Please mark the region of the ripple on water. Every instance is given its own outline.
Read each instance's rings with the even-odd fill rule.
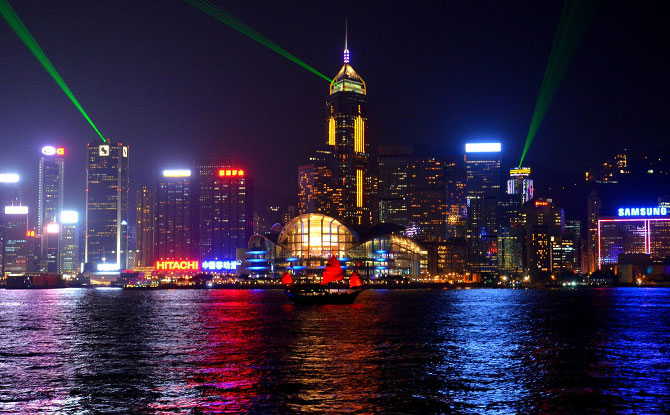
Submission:
[[[101,412],[123,413],[200,412],[245,413],[595,413],[667,413],[670,394],[670,331],[670,289],[539,290],[439,290],[365,291],[352,306],[300,307],[289,304],[281,291],[236,290],[138,291],[69,289],[61,290],[9,290],[0,292],[0,412],[78,413]]]

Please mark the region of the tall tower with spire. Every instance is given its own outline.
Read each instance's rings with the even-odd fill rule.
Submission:
[[[345,43],[343,65],[330,84],[330,93],[326,100],[327,114],[327,146],[333,152],[335,159],[333,178],[341,193],[341,202],[337,208],[337,216],[353,225],[368,225],[376,215],[375,181],[370,169],[370,144],[367,136],[368,118],[367,84],[356,72],[350,64],[350,53],[348,49],[348,30],[345,30]]]
[[[372,171],[370,163],[370,145],[367,135],[368,113],[367,86],[364,81],[351,66],[346,29],[343,65],[330,84],[329,95],[326,99],[326,138],[310,158],[310,163],[299,167],[299,199],[300,213],[316,212],[335,217],[350,225],[370,225],[377,217],[378,205],[376,187],[376,174]]]

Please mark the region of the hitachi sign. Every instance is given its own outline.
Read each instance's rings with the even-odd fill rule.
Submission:
[[[199,261],[195,260],[159,260],[161,261],[156,261],[155,266],[155,270],[199,270]]]
[[[637,208],[618,208],[618,216],[622,217],[643,216],[666,216],[668,211],[666,207],[641,207]]]

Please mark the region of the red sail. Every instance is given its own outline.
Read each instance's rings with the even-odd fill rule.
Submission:
[[[358,287],[362,286],[362,281],[360,276],[355,270],[350,277],[349,282],[350,287]]]
[[[281,283],[287,285],[289,285],[293,283],[293,281],[291,275],[287,272],[285,272],[282,276]]]
[[[326,284],[333,281],[338,281],[343,279],[344,275],[339,260],[334,256],[332,256],[325,267],[321,284]]]

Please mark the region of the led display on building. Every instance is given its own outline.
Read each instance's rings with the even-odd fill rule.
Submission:
[[[667,216],[668,211],[666,207],[636,207],[634,208],[620,208],[616,211],[619,217],[626,217],[649,216]]]
[[[239,265],[237,261],[231,260],[222,261],[216,260],[210,261],[203,261],[201,265],[202,270],[219,271],[225,270],[232,271],[236,270],[237,266]]]
[[[201,262],[197,260],[158,260],[155,264],[155,270],[160,271],[235,271],[240,263],[235,260],[207,260]]]
[[[53,155],[63,156],[65,153],[65,149],[62,147],[56,147],[49,145],[48,146],[44,146],[41,151],[43,155],[50,156],[55,156]]]
[[[616,210],[619,217],[599,219],[597,228],[598,244],[598,267],[612,265],[619,264],[619,255],[626,254],[646,254],[653,258],[662,259],[670,256],[670,218],[662,216],[667,215],[667,208],[648,208],[623,208]]]
[[[155,264],[155,269],[158,271],[184,271],[182,270],[196,271],[200,269],[199,265],[199,261],[195,260],[158,260]]]

